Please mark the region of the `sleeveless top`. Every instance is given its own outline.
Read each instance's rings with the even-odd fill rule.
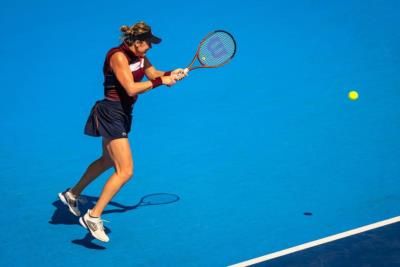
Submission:
[[[134,103],[138,100],[138,95],[133,96],[129,96],[126,91],[120,83],[117,78],[110,65],[110,60],[113,54],[117,52],[121,52],[125,55],[128,60],[130,69],[132,73],[134,81],[138,82],[142,80],[145,74],[144,69],[144,58],[137,57],[124,42],[120,46],[110,49],[107,53],[104,64],[103,68],[104,80],[104,95],[106,99],[114,101],[120,101],[122,106],[125,111],[129,113],[132,111]]]

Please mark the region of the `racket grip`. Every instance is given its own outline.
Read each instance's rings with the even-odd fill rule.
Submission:
[[[185,76],[187,76],[187,74],[189,71],[188,67],[187,69],[186,67],[183,71],[183,72],[178,73],[176,77],[179,81],[180,80]]]

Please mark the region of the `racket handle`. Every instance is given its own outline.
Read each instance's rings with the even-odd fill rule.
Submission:
[[[189,69],[187,68],[186,67],[183,71],[183,73],[181,72],[177,74],[176,78],[179,80],[181,80],[183,77],[188,75]]]

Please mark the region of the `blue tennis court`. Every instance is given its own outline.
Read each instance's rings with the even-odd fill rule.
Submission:
[[[0,28],[3,38],[0,51],[3,62],[0,66],[3,102],[1,106],[0,172],[2,200],[0,266],[152,266],[230,266],[377,223],[398,218],[400,210],[400,49],[400,2],[395,0],[339,1],[211,1],[193,2],[171,1],[135,2],[18,0],[4,2],[0,11]],[[85,136],[83,128],[93,102],[103,98],[103,62],[107,50],[119,44],[119,26],[133,23],[145,20],[163,41],[147,54],[157,69],[166,70],[187,66],[201,38],[215,29],[227,30],[235,36],[238,48],[235,58],[227,65],[217,69],[193,71],[182,81],[170,88],[163,86],[140,96],[135,108],[130,142],[135,164],[135,175],[112,201],[103,215],[110,243],[96,241],[58,199],[57,194],[76,183],[89,164],[101,154],[101,139]],[[266,261],[256,262],[254,266],[353,266],[400,266],[398,221]],[[81,205],[82,211],[94,206],[111,171],[101,176],[83,192],[86,202]],[[358,100],[349,100],[348,93],[353,90],[359,93]],[[142,199],[150,199],[153,205],[143,205]]]

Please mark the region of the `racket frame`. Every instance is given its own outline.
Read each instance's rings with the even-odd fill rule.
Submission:
[[[230,62],[233,57],[235,56],[236,52],[236,42],[233,36],[233,35],[226,31],[222,30],[215,30],[206,35],[200,42],[198,46],[197,50],[190,64],[184,70],[185,74],[186,74],[190,71],[201,68],[215,68],[220,67]],[[210,66],[202,63],[199,57],[200,47],[201,49],[202,45],[209,37],[218,32],[222,32],[229,35],[231,38],[234,44],[234,50],[232,54],[228,59],[223,62],[219,64]],[[196,60],[196,58],[201,65],[196,66],[192,67]]]

